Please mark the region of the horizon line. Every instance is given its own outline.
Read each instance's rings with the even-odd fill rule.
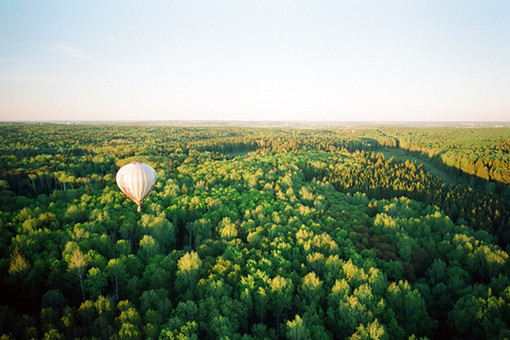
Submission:
[[[357,128],[369,127],[372,128],[376,127],[431,128],[451,127],[456,128],[510,128],[510,121],[401,121],[356,121],[352,120],[346,121],[310,121],[260,120],[32,120],[20,120],[18,121],[0,121],[0,125],[19,124],[72,125],[78,126],[83,125],[142,125],[153,126],[159,124],[169,126],[190,127],[218,127],[273,128]]]

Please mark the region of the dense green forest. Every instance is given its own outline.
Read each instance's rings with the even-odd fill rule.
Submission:
[[[391,127],[308,129],[115,125],[0,124],[0,335],[2,339],[158,339],[499,339],[510,337],[510,129],[406,128]],[[146,162],[156,170],[159,182],[143,204],[142,213],[116,186],[115,175],[121,166],[133,161]]]

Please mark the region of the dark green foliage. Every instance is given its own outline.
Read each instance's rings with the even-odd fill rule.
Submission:
[[[509,131],[505,129],[357,129],[355,134],[346,129],[331,130],[202,128],[127,125],[81,126],[0,124],[3,141],[0,151],[0,336],[11,338],[249,339],[260,338],[316,339],[499,338],[510,337],[510,260],[507,252],[510,239],[510,194],[508,174]],[[141,214],[115,185],[115,173],[123,165],[136,159],[155,167],[159,181],[143,204]]]

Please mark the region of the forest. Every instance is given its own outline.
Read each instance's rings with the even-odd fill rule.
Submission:
[[[259,128],[116,124],[83,125],[0,123],[0,339],[510,339],[510,128],[415,128],[405,127]],[[135,204],[119,190],[114,179],[119,168],[135,160],[155,168],[158,182],[137,213]]]

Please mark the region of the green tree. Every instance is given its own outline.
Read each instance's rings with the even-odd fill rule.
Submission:
[[[105,270],[109,279],[112,283],[115,296],[115,299],[118,300],[120,295],[119,292],[119,287],[123,285],[127,279],[128,275],[126,271],[125,262],[122,258],[114,258],[109,261]]]
[[[310,334],[306,326],[303,321],[299,315],[296,315],[293,321],[287,321],[286,326],[287,324],[287,336],[289,339],[296,340],[311,339],[311,338]]]
[[[302,283],[298,288],[298,292],[303,299],[304,303],[304,306],[315,306],[319,304],[321,300],[323,295],[323,291],[322,282],[319,278],[313,271],[304,276]]]
[[[79,248],[75,248],[68,259],[69,270],[74,273],[78,276],[82,297],[85,303],[85,297],[84,276],[84,271],[87,264],[87,259],[83,253],[81,252]]]
[[[426,306],[418,290],[413,290],[407,281],[399,281],[398,283],[392,282],[389,286],[386,294],[386,298],[389,305],[395,312],[400,324],[404,329],[407,334],[425,334],[433,329],[437,323],[429,318],[426,308]]]
[[[96,267],[93,267],[88,270],[87,276],[84,282],[85,289],[89,296],[94,299],[98,297],[103,294],[107,285],[107,274]]]
[[[287,311],[291,308],[292,304],[293,289],[294,289],[291,279],[287,279],[278,275],[269,281],[268,293],[269,296],[271,309],[275,318],[275,320],[278,336],[280,320],[286,316]]]
[[[186,296],[191,299],[193,299],[193,294],[194,288],[199,278],[202,261],[196,252],[187,252],[180,258],[177,265],[178,269],[176,275],[176,286],[179,292],[186,292]]]
[[[374,321],[366,325],[360,324],[355,333],[351,337],[352,340],[368,340],[368,339],[372,340],[389,339],[383,327],[376,318]]]

